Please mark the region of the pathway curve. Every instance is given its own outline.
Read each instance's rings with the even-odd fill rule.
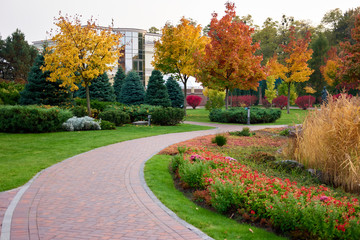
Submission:
[[[196,137],[206,135],[235,130],[241,130],[243,126],[213,124],[191,123],[193,124],[213,126],[218,128],[213,130],[169,134],[138,139],[119,143],[103,147],[75,156],[46,169],[24,187],[19,190],[7,210],[4,217],[1,235],[1,240],[15,239],[19,240],[26,239],[211,239],[192,226],[180,220],[157,200],[145,184],[143,176],[143,168],[145,161],[164,148],[170,145]],[[251,129],[261,129],[269,126],[250,126]]]

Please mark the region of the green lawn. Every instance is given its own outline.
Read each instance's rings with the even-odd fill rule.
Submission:
[[[184,124],[177,126],[139,126],[139,127],[128,125],[120,127],[115,130],[91,131],[67,132],[62,132],[35,134],[16,134],[0,133],[0,192],[18,187],[22,185],[32,178],[36,173],[56,163],[73,156],[90,150],[96,148],[123,141],[157,135],[170,133],[212,129],[208,127],[199,126]]]
[[[182,192],[178,191],[174,186],[173,180],[168,170],[168,167],[171,157],[166,155],[156,155],[146,163],[144,171],[146,183],[161,202],[174,212],[181,218],[215,239],[249,239],[253,240],[258,239],[285,239],[283,238],[259,228],[254,227],[247,224],[240,224],[233,220],[220,214],[199,207],[184,196]]]
[[[271,123],[261,124],[262,125],[286,125],[297,124],[301,124],[305,118],[308,112],[308,110],[295,109],[290,109],[290,114],[287,114],[286,110],[285,108],[282,112],[281,118],[276,121],[275,123]],[[187,114],[186,121],[202,122],[211,123],[211,122],[208,116],[209,116],[209,111],[205,109],[201,108],[203,109],[189,109],[187,110]]]

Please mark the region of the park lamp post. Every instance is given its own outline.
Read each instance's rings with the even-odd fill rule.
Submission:
[[[247,110],[247,125],[250,125],[250,107],[245,107],[245,110]]]

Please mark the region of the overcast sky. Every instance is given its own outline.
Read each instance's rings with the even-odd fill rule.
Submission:
[[[113,18],[115,27],[148,29],[153,26],[161,29],[168,20],[176,25],[182,16],[193,19],[203,26],[207,25],[210,21],[212,12],[217,12],[221,17],[224,13],[226,0],[130,0],[126,1],[122,0],[15,0],[0,0],[2,10],[0,16],[0,34],[3,40],[18,28],[25,34],[26,38],[29,42],[48,38],[47,31],[54,27],[53,22],[54,17],[58,16],[59,11],[72,15],[77,14],[82,14],[84,21],[93,16],[98,20],[98,25],[107,26],[111,24]],[[255,24],[261,26],[264,21],[268,16],[280,22],[282,14],[295,17],[295,20],[310,20],[314,26],[319,24],[324,14],[332,9],[339,8],[343,11],[360,6],[360,0],[301,0],[297,1],[285,0],[237,0],[235,1],[237,15],[243,16],[249,14],[253,17]]]

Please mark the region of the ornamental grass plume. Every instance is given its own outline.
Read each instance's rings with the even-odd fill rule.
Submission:
[[[321,170],[323,179],[326,182],[343,188],[347,191],[354,192],[360,192],[360,97],[347,98],[345,94],[342,94],[336,101],[330,95],[328,98],[328,103],[321,106],[321,109],[317,109],[309,114],[305,120],[303,125],[301,134],[298,134],[297,141],[297,146],[295,150],[295,156],[299,162],[303,163],[306,167]]]

